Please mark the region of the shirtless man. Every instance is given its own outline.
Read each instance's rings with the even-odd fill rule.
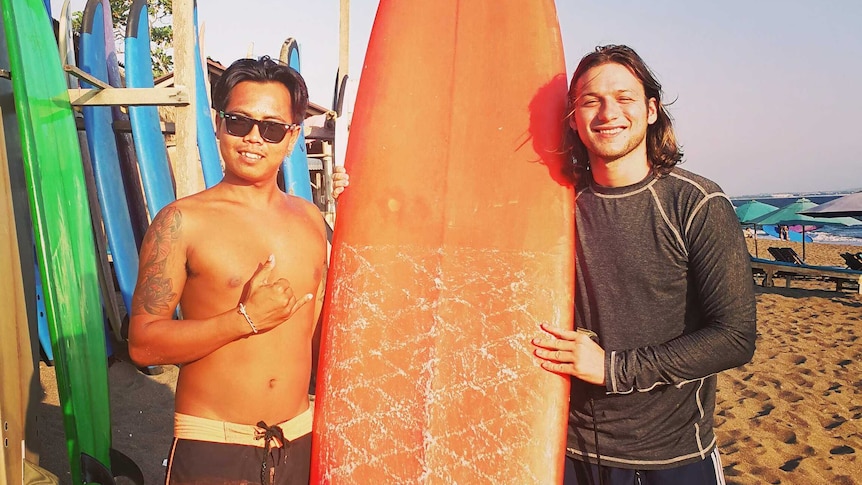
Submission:
[[[131,313],[129,340],[129,354],[137,365],[180,364],[175,407],[175,436],[170,454],[166,483],[248,483],[308,484],[309,477],[312,409],[307,395],[312,364],[312,339],[321,309],[326,267],[326,236],[323,219],[315,205],[279,191],[276,181],[279,166],[296,142],[308,101],[306,84],[297,72],[267,58],[238,60],[228,68],[213,90],[214,107],[219,111],[216,129],[225,170],[224,180],[212,188],[165,206],[152,222],[141,248],[140,270]],[[183,320],[171,319],[178,304],[182,310]]]

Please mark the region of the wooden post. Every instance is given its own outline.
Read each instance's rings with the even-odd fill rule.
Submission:
[[[343,165],[343,155],[346,151],[346,141],[347,127],[343,125],[347,121],[341,118],[349,67],[349,22],[350,0],[340,0],[339,29],[339,64],[335,90],[335,95],[332,108],[335,113],[335,136],[333,142],[335,147],[329,146],[328,156],[323,158],[325,179],[324,192],[326,199],[324,215],[330,226],[334,224],[336,208],[335,200],[332,195],[332,177],[334,161]],[[342,157],[337,157],[334,153],[340,153]]]
[[[176,155],[173,166],[178,199],[198,192],[203,188],[200,164],[198,160],[196,137],[196,126],[195,95],[190,95],[188,105],[176,108]],[[195,68],[194,41],[194,0],[173,0],[174,70],[175,87],[184,87],[193,92],[195,85]]]
[[[349,18],[350,0],[340,0],[340,12],[339,51],[339,63],[337,84],[335,89],[341,89],[342,85],[342,80],[348,75],[349,65]]]

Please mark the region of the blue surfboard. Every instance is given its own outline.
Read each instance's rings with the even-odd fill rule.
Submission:
[[[762,227],[765,233],[776,238],[780,238],[780,236],[777,225],[764,225]],[[788,231],[788,240],[792,242],[803,242],[803,237],[802,233],[793,231]],[[813,242],[813,239],[807,232],[804,237],[804,241],[807,243],[809,242]]]
[[[103,229],[103,224],[92,164],[87,147],[86,132],[78,131],[79,143],[82,148],[81,153],[90,212],[92,221],[100,271],[99,280],[105,316],[113,333],[114,339],[120,340],[122,333],[122,320],[120,314],[118,302],[114,288],[114,282],[113,270],[108,259],[108,245]],[[70,0],[64,0],[59,20],[58,37],[61,64],[74,66],[78,65],[74,45],[72,10],[70,4]],[[67,83],[70,88],[79,88],[78,76],[67,75]],[[109,357],[113,352],[110,333],[106,337],[107,348]],[[75,118],[81,118],[82,114],[76,111]]]
[[[194,10],[195,54],[195,93],[196,127],[198,149],[200,156],[205,184],[208,189],[222,180],[223,174],[215,133],[210,106],[207,94],[205,75],[203,68],[199,37],[197,7],[195,1]]]
[[[282,166],[285,192],[301,197],[313,203],[306,145],[304,134],[304,122],[303,125],[296,143],[292,151],[285,159]],[[298,44],[294,38],[288,38],[283,44],[280,54],[280,61],[301,73],[300,53]]]
[[[164,136],[161,131],[158,110],[155,106],[129,106],[129,113],[135,147],[148,206],[150,213],[154,216],[165,206],[175,200],[175,195]],[[147,9],[147,0],[135,0],[130,8],[125,44],[126,85],[132,88],[154,88],[150,42],[150,27]]]
[[[136,246],[140,248],[143,237],[149,224],[148,216],[140,183],[140,179],[133,142],[129,133],[125,132],[116,132],[112,135],[116,138],[117,151],[119,156],[121,174]],[[101,4],[104,28],[103,50],[105,58],[104,63],[107,77],[102,80],[116,88],[123,87],[116,50],[110,0],[88,0],[85,10],[95,8],[95,4]],[[114,121],[128,122],[128,116],[117,106],[112,106],[110,110]]]
[[[116,277],[125,307],[130,310],[133,291],[136,283],[138,266],[138,253],[120,167],[120,158],[112,124],[113,118],[110,106],[86,106],[82,108],[87,139],[106,235],[113,260]],[[84,11],[79,52],[80,56],[79,63],[82,70],[103,81],[108,82],[108,71],[105,38],[107,0],[89,0]],[[94,87],[81,80],[82,87]]]

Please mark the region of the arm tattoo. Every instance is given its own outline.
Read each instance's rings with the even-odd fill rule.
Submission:
[[[181,212],[174,207],[168,206],[155,218],[143,241],[143,247],[148,250],[146,254],[146,260],[141,259],[140,272],[133,305],[135,313],[145,312],[156,315],[168,314],[172,310],[171,301],[176,297],[171,279],[164,276],[168,256],[174,242],[179,239],[182,221]]]

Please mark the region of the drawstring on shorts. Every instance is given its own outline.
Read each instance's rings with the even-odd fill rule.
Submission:
[[[284,436],[282,429],[278,425],[269,426],[263,421],[259,421],[256,426],[263,429],[256,434],[255,439],[264,439],[264,453],[261,468],[261,485],[271,485],[271,476],[267,472],[268,463],[271,447],[271,440],[275,438],[282,447],[285,453],[290,443]],[[279,462],[283,460],[282,449],[279,452]],[[278,463],[274,461],[273,468]]]

